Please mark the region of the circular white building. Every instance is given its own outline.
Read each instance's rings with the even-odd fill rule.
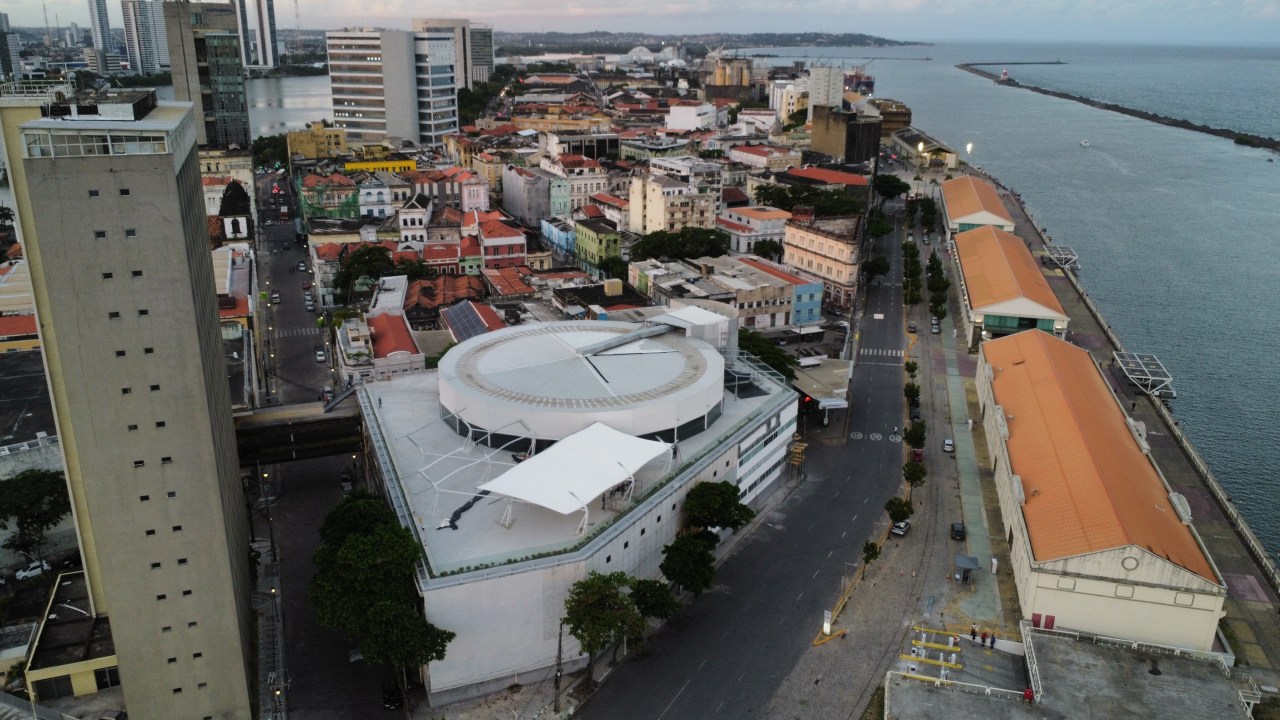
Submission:
[[[704,341],[686,336],[682,330],[665,325],[640,326],[623,322],[591,321],[532,324],[510,327],[476,336],[451,349],[439,362],[439,391],[444,419],[458,432],[488,446],[526,449],[530,440],[538,441],[539,449],[599,422],[628,435],[674,442],[699,433],[719,418],[724,391],[724,359],[716,349]]]

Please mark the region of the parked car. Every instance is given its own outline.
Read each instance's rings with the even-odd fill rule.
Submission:
[[[281,296],[278,290],[271,290],[270,300],[271,304],[279,304],[281,301]]]
[[[911,457],[912,461],[919,462],[923,462],[924,458],[923,451],[924,450],[916,448],[911,449]]]
[[[954,453],[955,448],[953,440],[951,438],[947,438],[943,440],[943,448],[944,452],[949,453]]]
[[[910,420],[913,422],[917,422],[922,419],[922,415],[920,409],[918,405],[910,407]]]
[[[305,261],[299,261],[297,267],[299,272],[306,272],[306,265]]]
[[[37,577],[50,570],[50,566],[47,562],[39,561],[34,561],[24,568],[19,569],[15,574],[16,579],[20,581],[32,578]]]
[[[403,704],[403,696],[397,684],[394,680],[386,680],[383,684],[382,689],[384,709],[393,710],[401,708]]]
[[[963,522],[956,522],[951,525],[950,535],[953,540],[962,541],[966,540],[966,529]]]
[[[917,333],[917,326],[915,322],[910,322],[908,325],[908,333]]]
[[[892,535],[901,537],[907,534],[911,526],[910,519],[902,521],[893,524],[890,531]]]
[[[940,334],[940,325],[936,324],[932,324],[930,330],[931,334]]]
[[[318,345],[314,349],[314,353],[315,361],[319,363],[323,363],[327,362],[327,356],[326,352],[322,346]]]

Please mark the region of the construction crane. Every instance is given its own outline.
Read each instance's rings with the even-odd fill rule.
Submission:
[[[302,33],[302,24],[299,0],[294,0],[294,4],[296,27],[296,31],[294,41],[293,56],[301,55],[304,48],[304,43]]]

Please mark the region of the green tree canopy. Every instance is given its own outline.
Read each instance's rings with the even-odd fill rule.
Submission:
[[[926,438],[926,429],[925,422],[921,420],[912,423],[904,429],[902,436],[904,441],[911,447],[917,449],[921,449],[925,446]]]
[[[919,399],[920,395],[920,388],[917,384],[908,382],[909,383],[904,384],[904,395],[908,401],[914,401]]]
[[[702,257],[720,257],[729,253],[730,240],[728,235],[718,230],[692,227],[685,227],[675,233],[664,231],[656,231],[646,235],[636,242],[631,251],[632,261],[648,259],[690,259]]]
[[[252,142],[252,154],[255,165],[271,167],[277,163],[284,164],[288,162],[288,147],[286,134],[280,134],[256,137]]]
[[[873,188],[876,194],[880,196],[880,207],[883,207],[886,201],[900,196],[906,193],[910,190],[910,184],[898,177],[897,175],[889,173],[877,174],[873,182]]]
[[[13,209],[0,203],[0,227],[6,227],[12,224],[15,219],[15,214]]]
[[[605,575],[592,571],[588,576],[573,585],[566,599],[563,623],[573,637],[578,640],[582,649],[588,656],[588,686],[593,682],[593,664],[597,655],[611,643],[624,638],[632,640],[639,638],[645,629],[645,622],[630,594],[625,591],[633,580],[623,572],[616,572]]]
[[[674,617],[679,611],[680,603],[674,596],[668,586],[660,581],[649,579],[633,579],[631,583],[631,597],[637,609],[643,616],[664,620]]]
[[[755,243],[752,250],[756,255],[771,260],[780,261],[783,255],[784,251],[783,245],[776,240],[766,239]]]
[[[863,552],[863,557],[864,565],[869,565],[879,558],[880,554],[880,548],[874,541],[868,541],[864,543]]]
[[[927,469],[924,464],[914,461],[909,461],[903,465],[903,471],[904,479],[912,489],[922,486],[927,475]]]
[[[869,276],[874,277],[884,275],[888,273],[890,269],[890,264],[888,259],[884,256],[880,255],[876,255],[866,262],[863,266]]]
[[[789,380],[795,380],[795,369],[798,365],[798,361],[760,333],[746,328],[739,328],[738,340],[739,349],[749,353]]]
[[[15,532],[5,541],[5,547],[33,554],[42,559],[46,532],[59,524],[71,510],[68,488],[62,472],[40,469],[28,469],[0,482],[0,530],[9,530],[11,521]]]
[[[816,217],[824,217],[856,215],[861,212],[861,205],[855,197],[842,190],[830,190],[811,186],[762,184],[756,188],[756,199],[758,203],[790,211],[797,206],[813,207]]]
[[[914,513],[914,505],[910,500],[900,497],[893,497],[886,501],[884,506],[889,515],[891,522],[896,523],[904,521],[910,518]]]
[[[225,217],[249,215],[251,210],[250,198],[248,193],[240,182],[233,181],[227,185],[220,202],[219,215]]]
[[[629,263],[618,256],[609,256],[600,261],[599,266],[600,272],[607,278],[626,280],[628,273]]]
[[[735,485],[726,481],[717,482],[700,482],[690,489],[684,501],[685,525],[690,528],[707,528],[726,527],[735,531],[740,529],[755,517],[755,512],[740,502],[738,489]]]
[[[393,261],[391,251],[383,245],[362,245],[351,251],[334,277],[334,287],[336,294],[350,302],[349,294],[355,294],[355,282],[364,276],[376,280],[396,272],[397,266]]]
[[[663,548],[663,559],[660,564],[660,570],[670,581],[698,597],[713,585],[715,572],[713,550],[718,541],[714,533],[705,530],[697,533],[680,535],[670,544]]]
[[[414,665],[444,658],[448,645],[456,634],[429,624],[423,615],[415,584],[416,564],[422,557],[422,549],[410,531],[399,524],[394,514],[377,497],[364,493],[355,493],[342,500],[326,517],[321,529],[322,543],[313,560],[317,570],[310,589],[311,602],[321,624],[344,634],[357,645],[369,661],[394,665]]]

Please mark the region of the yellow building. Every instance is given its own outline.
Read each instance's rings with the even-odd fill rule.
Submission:
[[[844,217],[817,219],[797,214],[785,227],[783,240],[784,250],[784,263],[820,278],[824,287],[824,303],[847,309],[852,305],[858,288],[857,281],[861,263],[860,248],[861,223],[859,217]]]
[[[289,132],[286,137],[289,156],[291,158],[297,155],[310,159],[332,158],[348,152],[346,129],[327,126],[322,122],[309,123],[306,130]]]
[[[396,173],[411,171],[416,169],[416,162],[411,159],[387,159],[383,160],[367,160],[348,162],[344,164],[344,171],[348,173],[362,171],[371,173],[381,171]]]
[[[24,677],[30,697],[36,701],[46,701],[62,697],[88,695],[104,689],[121,685],[108,618],[93,616],[84,571],[60,574],[55,582],[36,638],[29,651]]]
[[[643,235],[658,231],[677,232],[684,227],[715,228],[717,192],[699,192],[693,187],[674,178],[659,174],[634,176],[631,180],[629,203],[629,228],[631,232]]]

